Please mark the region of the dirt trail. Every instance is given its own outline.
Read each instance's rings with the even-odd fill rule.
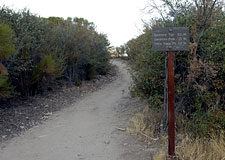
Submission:
[[[120,127],[124,128],[126,120],[135,112],[136,112],[138,107],[134,104],[138,104],[137,100],[131,99],[128,90],[131,80],[129,74],[128,74],[126,65],[120,61],[116,60],[113,63],[119,67],[119,75],[116,80],[103,88],[84,97],[80,100],[72,105],[56,113],[42,125],[30,129],[20,136],[14,138],[8,142],[0,145],[0,160],[142,160],[151,159],[149,153],[152,149],[138,141],[134,137],[127,135],[116,128]]]

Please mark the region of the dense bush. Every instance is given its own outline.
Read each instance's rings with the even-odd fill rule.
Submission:
[[[175,103],[176,111],[181,113],[190,119],[190,123],[187,125],[192,133],[196,136],[210,136],[212,132],[218,132],[218,130],[225,130],[225,121],[224,117],[225,113],[225,70],[224,66],[225,62],[225,13],[221,9],[221,4],[219,3],[215,5],[211,13],[210,14],[212,1],[207,1],[206,12],[200,10],[203,8],[194,6],[194,4],[190,4],[181,8],[182,12],[177,12],[176,17],[168,18],[167,21],[159,19],[152,21],[151,25],[147,25],[143,33],[135,39],[129,40],[125,46],[125,48],[131,62],[133,84],[131,88],[133,95],[137,95],[149,99],[149,103],[151,107],[156,107],[160,109],[163,109],[166,97],[164,93],[165,89],[164,86],[165,77],[166,53],[152,51],[152,44],[151,40],[152,28],[163,26],[187,26],[190,30],[190,52],[185,52],[181,51],[176,53],[175,66],[175,78],[176,96]],[[172,6],[171,1],[164,1],[167,6]],[[175,6],[172,10],[176,10]]]
[[[7,68],[3,65],[3,61],[7,59],[15,52],[14,45],[12,42],[13,34],[13,33],[9,26],[8,26],[4,24],[0,24],[0,97],[7,97],[9,96],[12,89],[12,88],[9,82],[8,81],[8,73]]]
[[[91,23],[82,18],[70,18],[66,19],[55,17],[43,18],[33,14],[27,9],[17,12],[6,7],[1,7],[0,10],[0,34],[0,48],[4,47],[8,47],[8,50],[0,50],[0,62],[1,74],[3,69],[8,74],[6,75],[0,75],[0,99],[4,98],[3,92],[9,94],[9,91],[13,91],[10,95],[19,95],[23,97],[27,97],[39,93],[44,93],[52,83],[59,79],[63,79],[68,80],[74,83],[79,83],[83,80],[88,80],[93,78],[99,74],[106,74],[110,68],[108,50],[109,44],[106,36],[97,32],[93,23]],[[2,26],[5,27],[11,28],[12,35],[10,41],[8,37],[6,44],[2,40],[2,35],[8,33],[2,31]],[[7,58],[3,55],[8,55]]]

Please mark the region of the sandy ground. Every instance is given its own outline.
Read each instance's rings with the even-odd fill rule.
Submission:
[[[129,88],[131,80],[127,70],[126,64],[118,60],[112,62],[119,67],[119,75],[116,80],[102,88],[88,95],[83,97],[78,101],[74,103],[70,106],[55,113],[43,124],[32,128],[25,132],[21,135],[1,144],[0,145],[0,160],[150,160],[151,158],[150,152],[154,152],[154,149],[139,141],[135,136],[127,135],[117,128],[125,128],[126,122],[138,109],[139,100],[130,98],[128,87]]]

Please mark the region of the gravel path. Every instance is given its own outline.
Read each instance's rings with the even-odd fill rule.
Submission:
[[[124,128],[127,120],[133,113],[137,112],[139,101],[130,97],[128,88],[131,81],[126,65],[120,61],[116,60],[113,63],[119,67],[119,75],[116,80],[102,88],[92,93],[85,96],[78,101],[67,107],[55,113],[43,124],[34,127],[25,132],[21,135],[1,144],[0,145],[0,160],[144,160],[151,159],[149,152],[153,150],[153,149],[140,142],[133,137],[126,134],[117,128]]]

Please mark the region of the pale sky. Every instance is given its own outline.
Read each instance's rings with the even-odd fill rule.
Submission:
[[[65,18],[70,17],[81,17],[86,19],[91,22],[93,22],[97,27],[98,32],[104,33],[108,35],[108,38],[113,46],[117,46],[121,45],[125,43],[132,38],[140,34],[142,29],[143,24],[141,19],[145,19],[149,15],[144,14],[142,10],[146,5],[149,0],[0,0],[0,6],[6,5],[14,9],[19,9],[28,8],[31,12],[39,15],[43,17],[56,16]]]

